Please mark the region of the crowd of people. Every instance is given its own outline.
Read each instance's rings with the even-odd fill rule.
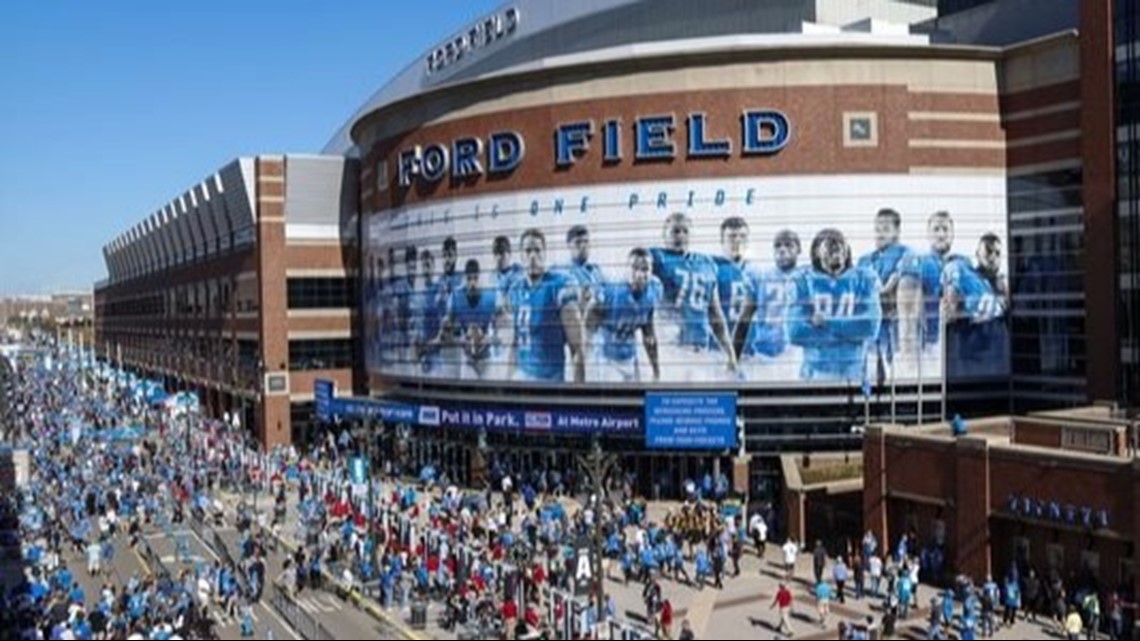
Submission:
[[[837,622],[840,639],[892,638],[900,634],[899,623],[914,617],[922,605],[925,609],[924,639],[964,639],[987,638],[1022,621],[1050,620],[1054,635],[1070,639],[1129,638],[1138,606],[1127,582],[1104,586],[1090,569],[1064,577],[1054,568],[1042,576],[1024,556],[1013,561],[1000,581],[989,575],[980,582],[960,573],[949,582],[923,572],[925,554],[913,555],[919,539],[913,531],[902,533],[893,549],[882,549],[876,537],[869,530],[858,545],[849,540],[837,556],[832,556],[822,541],[816,541],[811,553],[813,575],[809,594],[814,600],[816,621],[822,629],[835,629],[831,620],[832,603],[846,604],[847,598],[873,601],[872,609],[881,616]],[[794,567],[802,551],[795,541],[788,540],[783,547],[786,574],[770,606],[780,614],[774,630],[792,637],[796,632],[792,624]],[[920,585],[931,590],[930,594],[920,594]],[[928,587],[948,582],[943,589]]]
[[[249,609],[273,582],[289,595],[319,589],[360,591],[398,618],[423,623],[424,604],[434,603],[435,623],[452,635],[482,638],[612,638],[695,638],[689,620],[678,621],[665,587],[669,582],[698,589],[723,589],[747,555],[759,555],[766,570],[771,513],[748,513],[726,500],[728,480],[709,474],[684,484],[687,499],[659,519],[621,474],[602,498],[587,493],[588,479],[570,470],[517,469],[492,459],[484,489],[463,489],[429,465],[409,476],[378,459],[373,479],[353,478],[351,460],[371,450],[348,430],[330,430],[318,446],[304,451],[288,446],[260,452],[226,421],[179,421],[153,415],[146,402],[112,380],[103,380],[59,359],[55,366],[27,368],[17,375],[16,400],[29,410],[20,419],[34,458],[32,479],[23,490],[0,497],[0,533],[20,572],[0,593],[0,632],[7,638],[212,638],[220,621],[240,622],[242,635],[265,637],[252,625]],[[944,589],[920,587],[940,583],[941,551],[909,531],[888,547],[869,532],[861,539],[830,548],[819,541],[809,548],[788,539],[773,556],[784,560],[783,579],[771,602],[777,633],[793,636],[797,578],[807,587],[820,628],[838,631],[840,638],[891,638],[901,622],[925,616],[926,639],[989,637],[1020,619],[1050,618],[1058,635],[1124,638],[1135,612],[1135,597],[1123,587],[1098,585],[1092,575],[1065,577],[1015,561],[999,579],[960,577]],[[189,521],[202,523],[223,518],[222,489],[245,496],[235,522],[242,536],[233,562],[182,564],[174,575],[148,552],[148,534],[167,533]],[[874,619],[832,621],[831,605],[852,599],[874,601]],[[121,577],[114,559],[132,546],[152,561],[143,573]],[[638,584],[645,612],[619,611],[613,583]],[[267,557],[285,543],[290,553],[282,571],[271,577]],[[97,594],[86,594],[75,574],[84,571],[102,586]],[[796,576],[797,561],[810,556],[812,575]],[[596,563],[588,552],[597,546],[604,557]],[[598,591],[598,571],[610,580]]]
[[[219,622],[238,621],[245,637],[256,633],[249,607],[259,597],[261,586],[249,571],[261,563],[258,551],[252,549],[248,567],[190,560],[186,538],[174,531],[185,523],[188,508],[215,503],[209,497],[220,476],[187,451],[187,440],[173,431],[191,429],[190,422],[174,420],[172,414],[160,412],[136,389],[116,377],[108,377],[64,351],[49,356],[10,373],[9,402],[25,409],[15,417],[23,439],[13,444],[27,448],[32,458],[27,485],[0,497],[0,525],[8,555],[0,603],[0,636],[19,639],[215,639]],[[164,536],[175,542],[180,563],[172,571],[150,547],[149,535]],[[134,551],[142,558],[141,570],[123,577],[115,557]],[[80,583],[101,587],[89,594]]]

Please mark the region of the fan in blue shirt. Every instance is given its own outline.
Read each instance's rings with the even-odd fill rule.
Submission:
[[[568,275],[546,270],[546,240],[542,230],[530,229],[523,233],[520,243],[526,262],[527,276],[516,281],[510,289],[509,300],[514,329],[511,369],[515,376],[524,381],[558,382],[565,381],[566,347],[570,349],[573,365],[574,382],[584,382],[583,325],[577,285]]]
[[[797,277],[795,298],[789,320],[790,341],[804,348],[803,378],[807,380],[833,380],[862,381],[864,376],[866,343],[878,334],[882,314],[878,278],[869,270],[852,266],[850,246],[841,232],[834,229],[825,229],[819,233],[813,242],[811,250],[813,269]]]

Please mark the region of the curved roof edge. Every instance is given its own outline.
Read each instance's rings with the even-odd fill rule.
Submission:
[[[377,91],[340,127],[323,149],[323,154],[354,155],[353,127],[367,114],[416,95],[494,75],[503,75],[549,65],[551,61],[567,62],[593,52],[628,46],[733,36],[850,34],[854,32],[886,39],[910,38],[909,25],[932,17],[937,13],[903,0],[867,0],[860,4],[858,17],[848,11],[835,13],[824,0],[767,0],[762,4],[739,0],[598,0],[555,2],[546,0],[515,0],[506,2],[413,60]]]

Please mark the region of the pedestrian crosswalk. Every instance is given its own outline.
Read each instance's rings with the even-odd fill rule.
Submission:
[[[303,595],[304,594],[294,597],[300,607],[310,614],[324,614],[336,612],[342,609],[342,604],[333,596],[329,594],[317,594]]]

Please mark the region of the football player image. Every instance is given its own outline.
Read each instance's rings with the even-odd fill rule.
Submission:
[[[897,291],[900,354],[904,362],[899,364],[909,370],[914,368],[923,352],[929,357],[940,362],[941,352],[937,347],[941,336],[940,313],[943,284],[943,273],[948,264],[967,261],[962,256],[951,253],[954,241],[954,224],[949,212],[938,211],[929,218],[927,228],[931,251],[923,255],[911,254],[902,261]],[[939,365],[931,369],[932,376],[940,369]]]
[[[587,314],[587,327],[592,331],[599,331],[602,339],[602,361],[598,378],[604,382],[630,383],[643,381],[643,375],[638,355],[637,336],[639,332],[651,370],[653,383],[660,380],[660,366],[655,324],[656,310],[663,297],[662,283],[652,275],[652,258],[648,250],[635,247],[628,255],[628,277],[624,282],[605,284],[599,288]]]
[[[662,322],[676,328],[679,333],[668,341],[673,352],[665,361],[675,362],[682,367],[682,381],[689,382],[718,379],[712,372],[720,366],[726,367],[730,374],[736,374],[737,363],[720,300],[717,286],[718,276],[716,264],[710,257],[689,251],[692,222],[684,213],[674,213],[667,218],[664,225],[665,248],[651,250],[654,274],[662,283],[666,305],[661,308],[666,318]]]
[[[746,300],[734,333],[734,348],[739,357],[752,359],[754,367],[750,368],[750,379],[790,380],[799,377],[802,360],[802,349],[789,345],[787,333],[788,306],[795,296],[795,278],[801,270],[798,263],[802,248],[798,235],[790,230],[780,230],[773,241],[774,268],[760,273],[755,287]]]
[[[492,242],[492,253],[495,263],[495,280],[498,295],[505,305],[509,300],[509,291],[515,281],[525,277],[525,273],[521,265],[513,261],[512,246],[509,237],[500,234]],[[500,339],[492,347],[492,358],[494,362],[494,369],[499,375],[492,378],[498,378],[510,375],[501,373],[507,368],[509,358],[510,328],[502,328],[499,334]]]
[[[405,247],[404,258],[405,273],[403,277],[396,279],[393,290],[397,313],[397,336],[396,351],[398,361],[402,369],[412,369],[417,356],[414,347],[414,338],[412,334],[413,324],[413,306],[416,283],[416,275],[418,263],[418,250],[413,246]]]
[[[515,279],[523,276],[523,268],[518,264],[513,262],[511,242],[507,236],[502,235],[495,238],[492,245],[492,253],[495,261],[496,269],[495,275],[497,288],[502,295],[506,296]]]
[[[438,375],[441,363],[441,351],[439,345],[430,345],[431,341],[439,334],[442,321],[445,310],[439,290],[439,283],[435,278],[435,259],[431,250],[425,249],[420,252],[420,283],[414,289],[410,313],[412,320],[412,332],[415,355],[418,362],[418,373],[429,376]]]
[[[886,208],[878,210],[874,221],[875,249],[859,259],[858,266],[873,270],[879,278],[881,285],[880,295],[883,306],[883,320],[879,334],[873,344],[875,352],[872,375],[880,381],[887,378],[898,344],[897,292],[901,274],[900,268],[913,253],[910,249],[900,243],[901,217],[897,210]]]
[[[439,333],[429,344],[436,346],[443,344],[458,333],[463,357],[461,378],[465,380],[483,380],[489,378],[492,345],[497,339],[496,325],[503,316],[500,298],[493,288],[485,289],[481,287],[481,267],[477,260],[469,259],[464,267],[465,286],[453,292]]]
[[[950,325],[947,330],[950,369],[963,374],[1001,374],[1007,370],[1007,356],[1008,332],[1004,318],[1009,308],[1010,294],[1008,284],[1002,274],[1003,258],[1002,241],[996,234],[986,233],[979,241],[975,254],[976,262],[973,266],[963,260],[948,263],[943,273],[942,315]]]
[[[834,229],[825,229],[816,236],[811,247],[812,269],[799,274],[796,279],[795,297],[791,306],[789,318],[789,340],[804,349],[802,379],[812,381],[821,380],[859,382],[864,380],[867,342],[878,335],[882,312],[878,278],[871,270],[854,266],[849,245],[841,232]]]
[[[570,263],[565,269],[578,283],[581,290],[583,307],[592,297],[595,290],[602,285],[604,280],[601,268],[597,264],[589,262],[590,246],[590,235],[588,229],[582,225],[576,225],[567,230],[566,241],[570,257]]]
[[[520,249],[523,254],[526,274],[512,285],[509,294],[509,304],[514,328],[509,369],[514,379],[519,381],[564,382],[566,377],[566,349],[570,351],[574,383],[580,383],[585,381],[585,362],[583,348],[584,323],[579,302],[579,288],[571,276],[546,269],[547,243],[542,230],[530,229],[524,232],[520,240]]]
[[[378,256],[375,265],[374,299],[376,324],[376,347],[378,362],[382,368],[391,364],[391,354],[392,340],[395,332],[396,314],[391,295],[391,284],[388,269],[384,259]]]
[[[369,257],[367,262],[368,276],[364,292],[365,300],[365,307],[369,314],[368,330],[370,334],[366,351],[367,366],[370,371],[377,369],[381,364],[380,357],[384,310],[380,304],[383,291],[384,268],[382,257]]]
[[[457,272],[458,258],[458,247],[456,239],[449,235],[443,242],[442,248],[443,270],[437,286],[438,299],[436,303],[436,309],[441,313],[446,311],[446,307],[454,292],[462,288],[464,283],[464,276]],[[448,379],[455,379],[459,377],[462,360],[462,355],[459,347],[460,343],[459,328],[454,326],[452,339],[444,343],[441,353],[441,364],[440,377]]]
[[[590,262],[590,233],[584,225],[573,225],[566,234],[566,243],[570,261],[568,265],[560,269],[571,276],[579,286],[580,294],[579,302],[585,319],[588,306],[604,282],[602,270],[597,264]],[[585,350],[588,376],[592,372],[598,371],[602,364],[601,349],[601,341],[588,327],[585,339]]]
[[[725,254],[714,258],[717,267],[718,279],[718,292],[723,314],[729,326],[730,335],[734,335],[740,328],[743,312],[750,298],[756,298],[756,290],[759,284],[757,272],[751,268],[746,259],[749,240],[749,226],[743,218],[734,216],[725,219],[720,227],[721,243]],[[738,359],[743,355],[740,351],[736,351]],[[750,353],[750,344],[744,350]]]

